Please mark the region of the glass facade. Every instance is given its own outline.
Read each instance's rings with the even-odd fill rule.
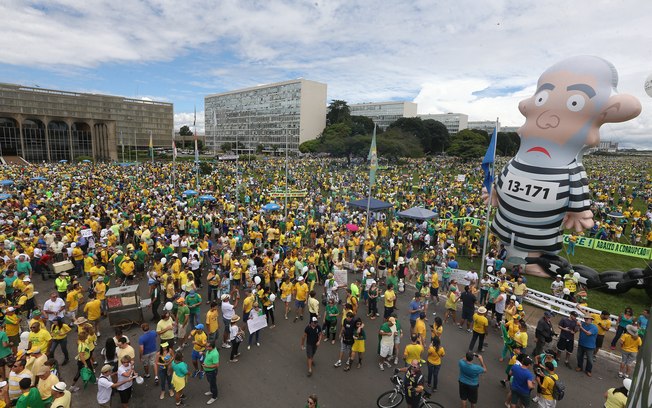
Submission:
[[[363,103],[350,105],[350,112],[352,116],[365,116],[371,118],[377,126],[383,129],[387,129],[387,127],[400,118],[407,117],[416,117],[417,105],[411,102],[380,102],[378,103]]]

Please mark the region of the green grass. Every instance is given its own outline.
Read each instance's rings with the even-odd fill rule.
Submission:
[[[588,291],[588,303],[589,307],[600,310],[607,310],[613,314],[618,314],[627,306],[632,307],[635,313],[640,313],[642,309],[651,307],[652,301],[645,291],[640,289],[632,289],[622,295],[613,295],[594,290]],[[645,268],[645,260],[637,258],[616,255],[604,252],[581,248],[576,248],[575,256],[570,259],[572,264],[584,264],[599,271],[614,270],[626,271],[632,268]],[[534,276],[527,276],[527,286],[541,292],[550,293],[550,284],[553,280]],[[467,258],[459,256],[458,261],[461,269],[472,269],[479,270],[481,265],[480,258],[472,262]]]

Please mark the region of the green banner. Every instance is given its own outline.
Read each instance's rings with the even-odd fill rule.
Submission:
[[[599,240],[598,239],[581,236],[577,236],[576,246],[586,248],[622,255],[646,259],[652,259],[652,248],[636,246],[632,245],[609,241]],[[563,242],[568,246],[570,235],[566,234],[563,237]]]
[[[595,242],[598,239],[581,236],[576,236],[577,239],[575,243],[576,246],[585,248],[592,249],[594,248]],[[570,241],[570,235],[566,234],[563,236],[563,240],[564,244],[569,245]]]

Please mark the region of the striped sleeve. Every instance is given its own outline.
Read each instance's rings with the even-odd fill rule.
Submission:
[[[588,179],[584,166],[576,162],[575,165],[568,170],[570,170],[569,187],[569,196],[568,211],[575,212],[581,212],[589,209],[591,204],[588,183]]]

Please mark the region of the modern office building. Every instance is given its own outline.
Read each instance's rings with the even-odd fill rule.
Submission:
[[[143,148],[148,148],[151,131],[153,146],[170,146],[173,133],[173,105],[169,103],[105,95],[63,91],[9,84],[0,84],[0,156],[19,156],[31,162],[68,160],[74,161],[81,157],[86,157],[101,161],[118,159],[119,146],[123,144],[127,147],[137,146]]]
[[[253,153],[260,146],[267,152],[285,151],[287,145],[289,151],[297,151],[300,144],[308,140],[314,139],[320,135],[326,124],[327,102],[327,84],[302,79],[263,85],[205,96],[206,145],[209,150],[217,151],[228,145],[237,153]]]
[[[468,124],[468,129],[484,130],[485,131],[490,134],[491,134],[496,126],[496,121],[492,121],[486,120],[484,121],[469,121]],[[503,131],[504,130],[500,128],[500,122],[498,122],[499,131]]]
[[[417,117],[417,103],[409,102],[401,101],[403,102],[391,102],[363,103],[353,104],[349,105],[351,116],[365,116],[371,118],[378,127],[385,129],[399,118],[408,117]]]
[[[440,122],[445,125],[448,130],[449,134],[453,135],[459,131],[467,128],[468,120],[468,115],[461,113],[446,113],[444,114],[420,114],[419,117],[423,120],[432,119]]]

